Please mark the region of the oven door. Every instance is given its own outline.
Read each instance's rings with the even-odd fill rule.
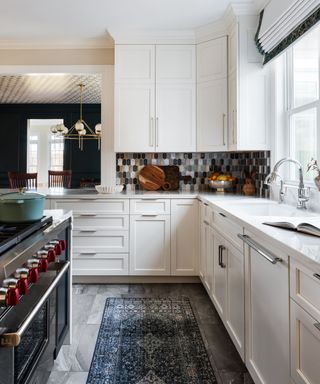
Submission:
[[[55,338],[56,320],[55,308],[57,287],[67,274],[71,263],[67,261],[63,262],[55,263],[49,271],[40,275],[39,281],[31,287],[28,295],[22,297],[18,305],[12,308],[0,322],[1,331],[7,330],[0,335],[0,384],[24,384],[30,382],[32,376],[43,354],[48,352],[51,357],[48,361],[52,360],[56,342]],[[46,367],[47,372],[51,367]]]

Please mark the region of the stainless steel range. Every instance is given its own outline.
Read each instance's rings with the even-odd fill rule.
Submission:
[[[50,370],[62,344],[70,329],[70,261],[71,217],[62,215],[60,220],[54,222],[51,217],[45,217],[36,223],[28,224],[0,224],[0,384],[45,384],[50,374]]]

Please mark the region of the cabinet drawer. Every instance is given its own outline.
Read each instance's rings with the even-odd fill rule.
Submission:
[[[320,324],[311,316],[292,300],[291,301],[291,376],[296,384],[319,384],[320,372],[319,358],[320,352]]]
[[[90,252],[98,249],[102,250],[106,253],[110,252],[121,253],[128,252],[128,240],[129,236],[127,231],[114,231],[92,230],[74,230],[73,233],[73,244],[75,253],[79,253],[84,252],[90,250]]]
[[[93,214],[73,214],[74,222],[73,220],[75,230],[82,229],[97,229],[120,230],[129,230],[129,215],[115,215]]]
[[[153,199],[149,198],[151,199],[134,199],[130,200],[130,213],[133,214],[147,214],[145,215],[151,214],[149,215],[156,214],[170,214],[170,199]]]
[[[311,270],[291,259],[290,286],[290,293],[291,297],[307,311],[315,318],[320,321],[320,271]]]
[[[212,208],[210,207],[208,203],[202,202],[200,206],[200,214],[201,222],[205,222],[206,224],[211,225],[213,224],[214,212]]]
[[[76,275],[128,275],[128,253],[120,254],[112,254],[101,252],[94,252],[92,253],[78,253],[74,254],[73,259],[73,274]]]
[[[88,212],[92,213],[117,214],[129,214],[129,203],[128,199],[124,200],[110,199],[90,199],[84,198],[82,199],[64,199],[55,200],[54,207],[55,205],[55,209],[60,209],[71,210],[75,213],[84,213]]]
[[[240,249],[242,249],[243,245],[242,240],[238,238],[238,234],[243,232],[243,228],[239,225],[231,220],[222,212],[216,211],[214,217],[214,225],[217,230],[222,233],[225,238],[231,241],[236,246]]]

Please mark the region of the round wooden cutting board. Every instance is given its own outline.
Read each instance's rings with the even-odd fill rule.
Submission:
[[[154,191],[159,189],[162,188],[166,190],[170,189],[170,183],[166,182],[165,179],[165,172],[160,167],[152,165],[146,165],[140,172],[138,177],[140,185],[145,189],[150,191]]]

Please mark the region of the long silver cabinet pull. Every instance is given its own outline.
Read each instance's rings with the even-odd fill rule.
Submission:
[[[95,217],[98,215],[96,214],[81,214],[77,215],[73,215],[76,217]]]
[[[274,264],[278,263],[276,262],[282,262],[283,260],[281,258],[275,257],[270,253],[267,250],[263,249],[262,248],[260,245],[253,240],[247,235],[238,234],[238,237],[242,240],[248,245],[262,256],[271,263]]]
[[[225,119],[226,115],[227,114],[223,113],[222,118],[222,125],[223,141],[223,146],[225,146],[226,145],[225,140]]]
[[[79,230],[79,232],[88,233],[94,233],[97,231],[95,230]]]
[[[203,220],[203,221],[206,225],[210,225],[208,221],[207,220]]]
[[[79,253],[81,255],[96,255],[97,253],[93,251],[88,251]]]
[[[320,332],[320,323],[315,323],[314,325]]]
[[[222,245],[219,245],[219,251],[218,256],[219,254],[219,260],[218,262],[220,267],[222,268],[226,268],[226,266],[223,262],[223,252],[225,249],[226,248]]]
[[[155,138],[156,143],[156,147],[160,146],[159,145],[159,119],[160,118],[156,117],[156,140]]]
[[[156,217],[159,215],[155,214],[143,214],[140,216],[145,217]]]
[[[153,147],[154,145],[154,118],[152,117],[150,117],[149,135],[149,146]]]
[[[320,274],[316,273],[314,273],[313,276],[318,279],[320,280]]]

